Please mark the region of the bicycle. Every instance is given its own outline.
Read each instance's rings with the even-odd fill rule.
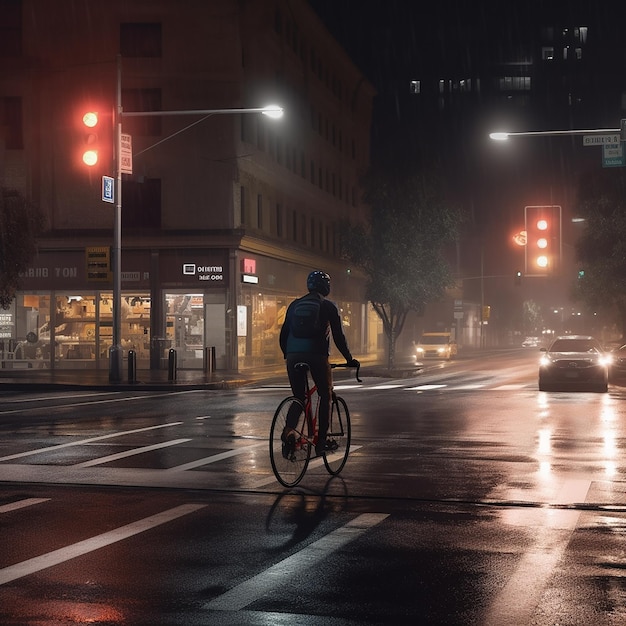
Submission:
[[[317,442],[318,433],[317,425],[319,406],[319,397],[317,397],[314,410],[314,395],[318,387],[309,385],[309,366],[305,363],[299,363],[294,367],[306,370],[305,403],[292,395],[282,400],[275,412],[270,429],[269,451],[272,469],[278,481],[285,487],[295,487],[303,478],[311,458],[311,451]],[[345,400],[332,391],[332,398],[327,439],[332,448],[323,452],[323,462],[330,475],[338,475],[345,465],[349,454],[351,437],[350,414]],[[285,452],[283,437],[288,415],[293,415],[298,414],[295,430],[295,447]],[[346,364],[331,364],[331,368],[342,367],[350,367]],[[356,370],[356,381],[362,382],[359,376],[360,365]]]

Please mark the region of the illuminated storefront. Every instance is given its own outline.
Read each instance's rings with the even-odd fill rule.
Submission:
[[[166,369],[170,350],[175,349],[178,369],[206,369],[208,356],[215,357],[214,369],[235,371],[282,365],[283,359],[279,346],[279,335],[288,304],[306,291],[306,277],[311,268],[288,261],[244,253],[238,250],[177,249],[156,251],[129,250],[122,255],[121,343],[125,360],[130,350],[135,352],[137,369]],[[112,291],[108,280],[90,281],[83,250],[40,252],[35,263],[23,277],[23,287],[9,309],[0,313],[0,363],[5,368],[107,369],[113,332]],[[377,353],[381,330],[375,314],[359,297],[363,285],[339,270],[333,274],[331,298],[338,304],[350,346],[355,354]]]

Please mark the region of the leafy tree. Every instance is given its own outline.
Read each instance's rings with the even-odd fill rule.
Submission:
[[[590,176],[581,181],[578,197],[580,215],[586,219],[585,228],[576,245],[576,254],[584,274],[577,279],[573,289],[573,298],[583,302],[593,309],[602,309],[606,311],[617,311],[618,317],[617,321],[623,334],[626,329],[626,175],[616,168],[597,171]]]
[[[0,187],[0,308],[8,309],[20,284],[19,274],[27,269],[36,252],[36,238],[43,228],[44,220],[42,214],[32,205],[16,190]]]
[[[395,345],[410,311],[423,312],[425,304],[439,299],[454,282],[450,267],[444,257],[444,244],[455,240],[460,222],[460,213],[447,205],[441,180],[433,172],[391,173],[380,169],[370,171],[363,181],[364,199],[370,210],[370,218],[367,224],[342,223],[342,249],[347,259],[364,270],[367,277],[367,298],[382,321],[388,344],[388,368],[393,369],[395,361]]]

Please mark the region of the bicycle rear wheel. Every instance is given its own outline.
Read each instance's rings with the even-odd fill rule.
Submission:
[[[305,474],[311,455],[311,440],[304,405],[300,400],[294,397],[287,397],[280,403],[274,415],[271,426],[270,433],[269,450],[272,469],[278,481],[286,487],[292,487],[298,484]],[[287,418],[290,412],[292,416],[297,413],[295,448],[289,450],[285,450],[282,434],[287,423]]]
[[[335,475],[339,474],[345,465],[349,454],[351,438],[351,428],[350,417],[347,405],[343,398],[336,396],[332,402],[327,439],[335,449],[326,450],[323,457],[326,468],[331,475]]]

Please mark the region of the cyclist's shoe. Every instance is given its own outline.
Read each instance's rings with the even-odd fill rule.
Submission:
[[[283,431],[281,436],[282,446],[282,454],[285,459],[291,459],[294,455],[296,443],[296,434],[294,430],[286,427]]]
[[[327,439],[324,441],[318,441],[315,447],[316,456],[322,456],[326,452],[331,452],[337,449],[338,445],[336,441],[331,439]]]

